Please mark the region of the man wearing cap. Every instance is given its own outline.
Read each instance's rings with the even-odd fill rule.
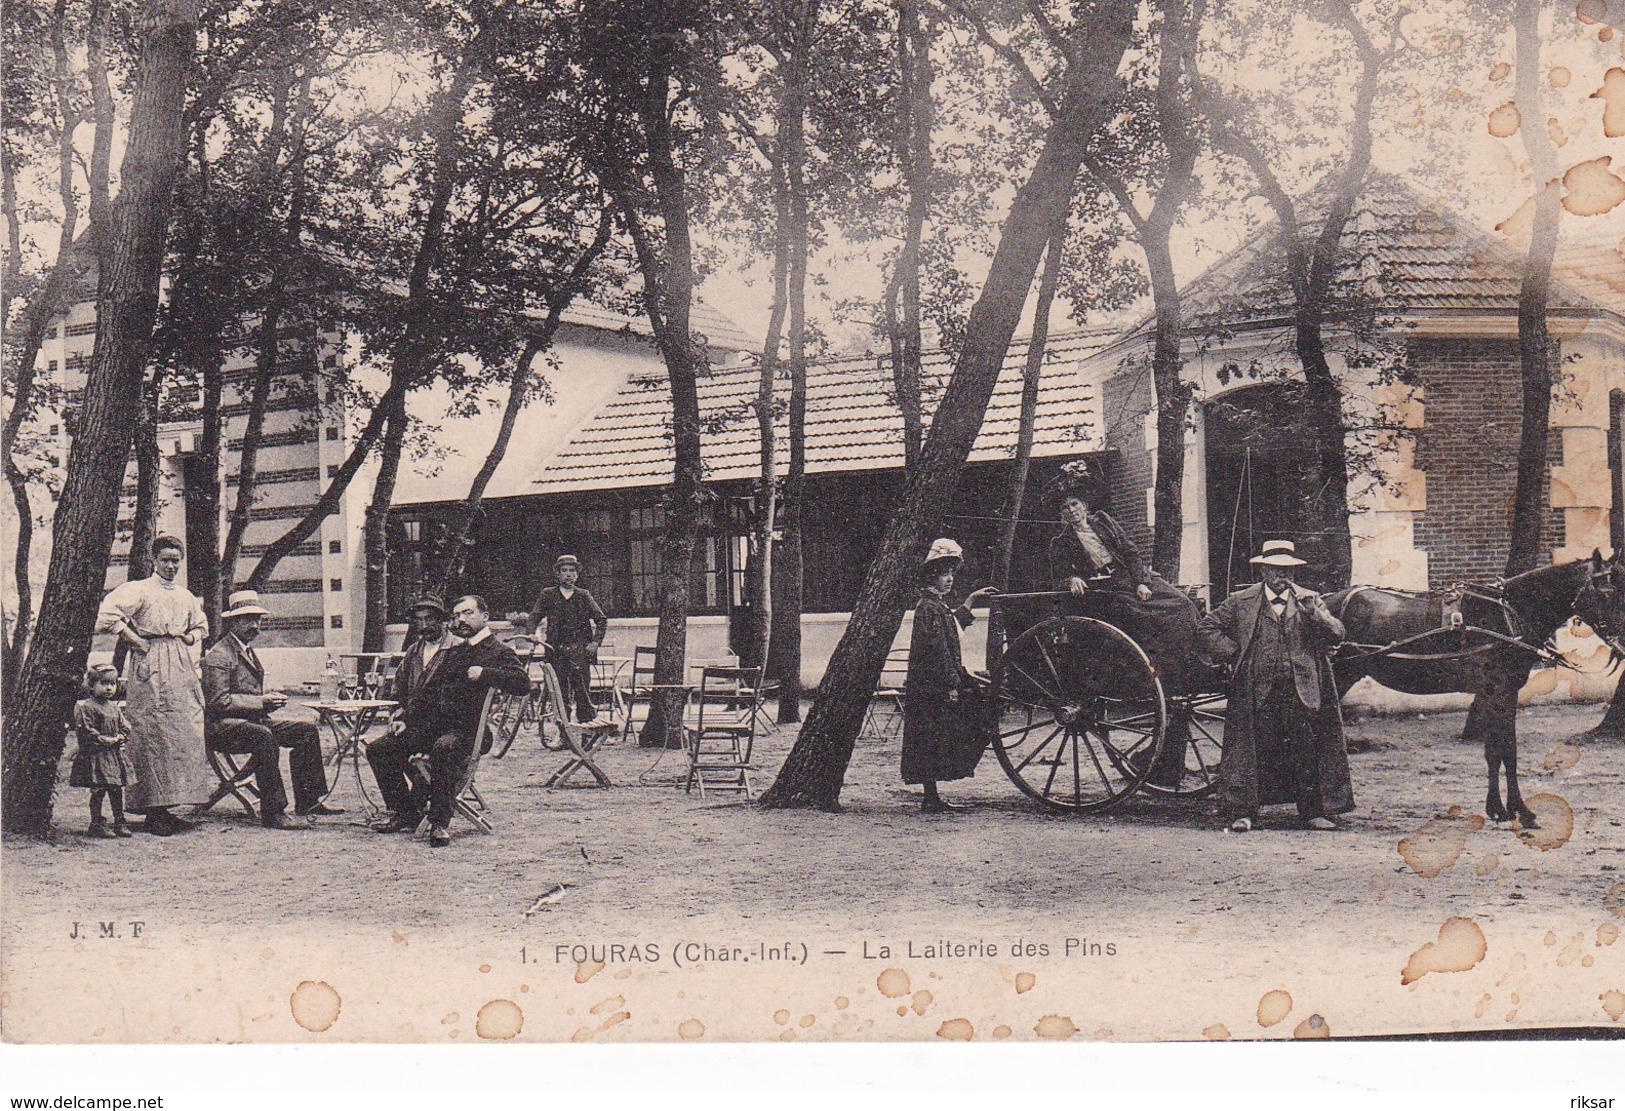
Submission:
[[[1307,565],[1290,541],[1269,541],[1251,562],[1260,569],[1262,582],[1234,592],[1198,624],[1202,645],[1216,662],[1231,665],[1233,673],[1220,771],[1220,800],[1231,832],[1251,831],[1261,805],[1296,802],[1300,819],[1311,830],[1337,829],[1331,816],[1352,810],[1354,805],[1336,686],[1326,653],[1344,638],[1345,628],[1316,593],[1293,584],[1293,569]]]
[[[444,650],[456,644],[457,640],[447,629],[448,614],[444,603],[438,594],[426,593],[413,602],[411,610],[412,624],[411,639],[395,672],[388,696],[399,704],[394,716],[399,717],[415,692],[427,678]]]
[[[476,737],[485,698],[491,687],[515,696],[530,692],[527,670],[513,651],[490,634],[488,605],[480,595],[466,595],[452,606],[451,629],[458,642],[438,652],[407,703],[403,719],[391,725],[389,733],[368,745],[367,758],[391,816],[373,827],[378,833],[413,832],[422,819],[425,808],[422,787],[409,776],[410,756],[425,752],[429,757],[431,782],[427,807],[432,848],[450,844],[449,824],[454,808],[457,784],[479,744],[482,752],[489,747],[489,737]]]
[[[550,658],[559,677],[566,703],[574,702],[578,722],[593,722],[597,713],[590,696],[591,669],[608,628],[608,618],[589,591],[579,586],[580,564],[575,555],[561,555],[555,562],[556,587],[543,589],[529,609],[532,636],[547,642],[553,648]]]
[[[310,816],[342,814],[342,809],[324,804],[327,787],[317,727],[314,723],[270,718],[288,702],[282,693],[264,691],[264,670],[251,644],[261,632],[266,611],[253,589],[231,593],[227,610],[220,615],[226,631],[202,659],[202,678],[207,724],[207,744],[216,752],[250,756],[260,800],[262,824],[278,830],[308,830]],[[290,750],[289,761],[297,818],[286,814],[288,799],[280,772],[279,751],[282,747]]]

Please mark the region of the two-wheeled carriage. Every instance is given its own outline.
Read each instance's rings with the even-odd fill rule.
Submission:
[[[1222,674],[1192,666],[1183,684],[1167,684],[1146,648],[1125,630],[1118,598],[1105,591],[1090,591],[1079,599],[1066,592],[1005,594],[992,597],[987,652],[988,690],[987,725],[994,754],[1014,785],[1044,806],[1061,812],[1097,812],[1116,806],[1141,789],[1163,797],[1198,798],[1214,791],[1223,742],[1225,692]]]

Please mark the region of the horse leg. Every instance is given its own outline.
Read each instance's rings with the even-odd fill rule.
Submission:
[[[1517,688],[1504,669],[1487,665],[1482,672],[1482,684],[1474,699],[1475,714],[1470,712],[1465,737],[1482,741],[1487,768],[1486,816],[1493,822],[1510,821],[1514,813],[1501,800],[1500,773],[1503,766],[1508,772],[1509,800],[1515,789],[1515,756],[1516,746],[1515,723]]]

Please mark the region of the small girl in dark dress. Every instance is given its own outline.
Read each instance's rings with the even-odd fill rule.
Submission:
[[[949,538],[934,541],[922,569],[922,592],[914,614],[906,688],[901,770],[904,783],[923,785],[922,813],[940,813],[958,808],[940,799],[937,783],[971,777],[987,741],[979,720],[980,693],[986,682],[963,667],[959,630],[973,623],[970,605],[996,588],[986,587],[971,594],[961,606],[951,610],[946,600],[953,588],[954,573],[962,561],[962,548]]]
[[[130,725],[121,708],[113,701],[117,688],[118,674],[111,666],[91,666],[85,677],[85,687],[89,696],[77,702],[74,709],[73,722],[77,740],[77,749],[70,771],[69,786],[91,789],[91,819],[87,834],[95,838],[127,838],[132,836],[123,807],[123,788],[135,782],[135,776],[123,750],[130,731]],[[113,822],[109,829],[102,812],[104,798],[110,802]]]

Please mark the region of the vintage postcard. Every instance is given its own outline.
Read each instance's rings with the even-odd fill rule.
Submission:
[[[1625,284],[1625,3],[1550,2],[817,0],[456,4],[20,0],[7,6],[3,855],[0,996],[4,1040],[20,1043],[1174,1042],[1615,1032],[1625,1014]]]

